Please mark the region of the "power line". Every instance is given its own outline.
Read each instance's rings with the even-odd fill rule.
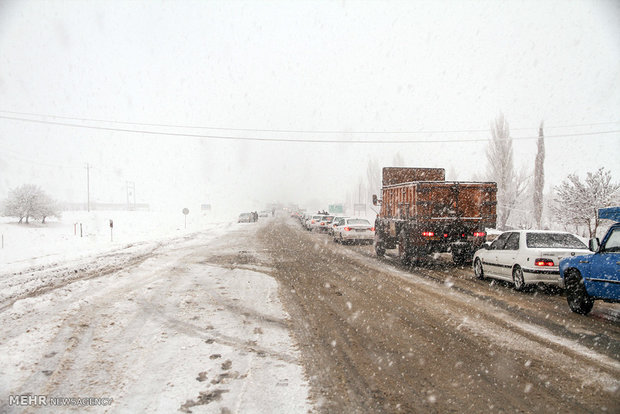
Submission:
[[[280,138],[239,137],[215,135],[157,131],[136,129],[117,128],[78,124],[63,122],[48,121],[14,117],[0,115],[1,119],[13,120],[17,121],[88,129],[97,130],[155,135],[208,139],[214,139],[234,141],[282,142],[301,143],[331,143],[354,144],[397,144],[420,143],[443,143],[466,142],[486,142],[489,138],[459,139],[445,139],[391,140],[344,140],[322,139],[302,139]],[[620,130],[602,131],[566,134],[545,135],[545,139],[552,138],[562,138],[588,136],[620,133]],[[514,140],[531,140],[538,139],[538,136],[525,136],[523,137],[513,137],[507,138]]]
[[[228,131],[253,132],[288,133],[321,134],[434,134],[457,133],[481,133],[488,132],[488,129],[435,130],[399,131],[392,130],[374,131],[313,130],[289,129],[270,129],[248,128],[238,128],[207,126],[151,123],[131,122],[94,118],[85,118],[24,112],[0,110],[1,113],[61,119],[73,121],[90,122],[100,122],[112,124],[170,128],[197,129],[202,129]],[[550,126],[546,126],[545,129],[571,128],[597,126],[615,124],[620,124],[620,121],[579,124]],[[532,130],[537,128],[529,127],[523,127],[521,128],[510,128],[514,131],[521,130]],[[10,117],[0,116],[0,118],[12,119]]]

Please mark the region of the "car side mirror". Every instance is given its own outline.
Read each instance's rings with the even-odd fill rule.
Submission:
[[[490,244],[488,243],[484,243],[482,246],[482,248],[486,250],[490,250]]]
[[[598,238],[593,238],[589,240],[589,250],[591,250],[593,252],[598,252],[600,247],[600,242]]]

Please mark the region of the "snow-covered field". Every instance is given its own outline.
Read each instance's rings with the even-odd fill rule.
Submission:
[[[26,265],[39,265],[61,260],[67,260],[121,248],[130,244],[180,235],[212,228],[222,224],[209,215],[189,214],[185,225],[185,217],[181,212],[175,213],[140,211],[106,211],[74,212],[62,212],[61,219],[48,219],[45,225],[33,220],[28,224],[18,224],[14,218],[0,217],[0,234],[3,239],[3,248],[0,248],[0,272],[20,268]],[[110,228],[110,220],[113,220],[113,229]]]
[[[298,350],[289,334],[285,313],[277,295],[277,282],[256,266],[225,266],[206,258],[238,254],[238,238],[255,230],[257,224],[209,223],[207,219],[188,221],[186,229],[182,218],[144,212],[96,213],[64,215],[63,221],[44,226],[3,223],[0,227],[5,237],[0,275],[0,412],[20,411],[20,407],[9,405],[9,396],[29,394],[51,397],[80,397],[113,398],[112,405],[87,408],[95,412],[307,412],[310,408],[307,383],[298,359]],[[84,238],[73,234],[73,222],[83,222]],[[109,241],[109,217],[114,219],[114,241]]]

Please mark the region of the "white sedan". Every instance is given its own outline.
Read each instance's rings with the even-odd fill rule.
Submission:
[[[575,235],[565,232],[527,230],[518,230],[503,233],[489,245],[477,251],[473,259],[473,267],[475,276],[481,279],[487,277],[509,281],[513,283],[516,290],[522,290],[526,284],[543,283],[551,284],[563,287],[563,283],[559,273],[559,263],[562,258],[592,253],[585,244]]]
[[[365,241],[371,243],[374,241],[375,230],[372,224],[368,220],[359,218],[343,218],[338,226],[334,227],[333,232],[333,241],[342,243],[347,242],[353,242],[357,241],[361,242]]]

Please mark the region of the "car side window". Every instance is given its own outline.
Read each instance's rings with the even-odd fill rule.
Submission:
[[[503,233],[494,241],[493,242],[490,247],[490,250],[502,250],[507,240],[510,235],[510,233]]]
[[[620,252],[620,228],[615,228],[612,232],[607,239],[604,246],[601,250],[603,252]]]
[[[511,233],[506,242],[504,246],[503,250],[518,250],[519,248],[519,240],[520,234],[518,233]]]

